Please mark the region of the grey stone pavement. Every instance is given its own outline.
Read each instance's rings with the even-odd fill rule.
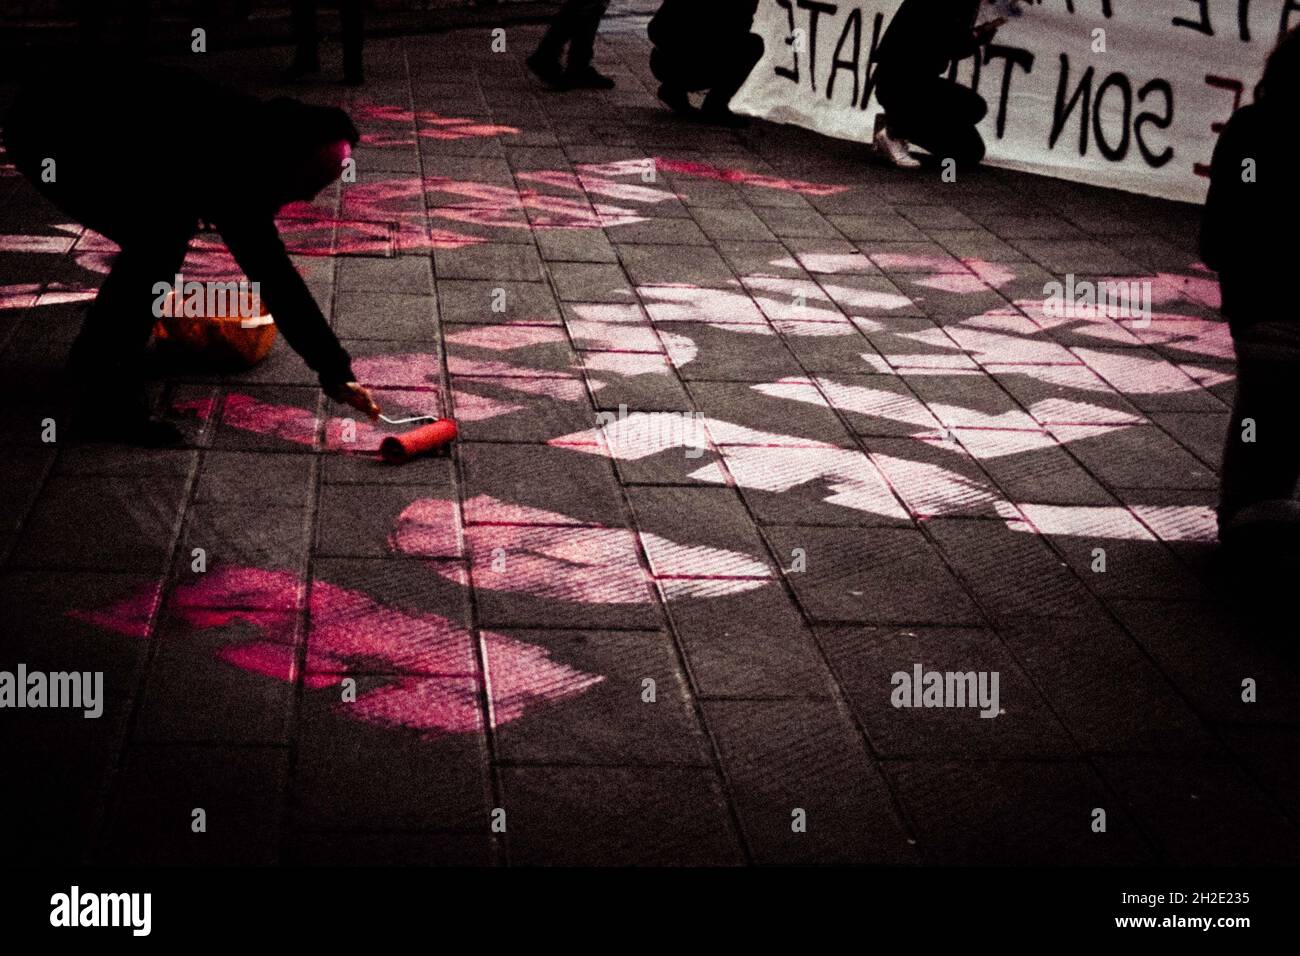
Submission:
[[[617,90],[559,95],[540,88],[521,67],[538,30],[511,28],[506,54],[492,54],[486,30],[372,42],[364,90],[308,84],[293,94],[348,106],[364,134],[356,181],[284,213],[283,236],[365,379],[392,413],[452,413],[463,431],[453,455],[386,467],[367,454],[388,428],[348,420],[283,343],[253,371],[221,376],[158,359],[157,408],[187,428],[186,448],[154,452],[41,438],[45,418],[62,422],[62,362],[112,248],[65,219],[6,168],[0,178],[1,669],[103,671],[107,698],[102,716],[4,710],[3,846],[14,861],[317,863],[1244,863],[1300,860],[1296,669],[1272,635],[1241,625],[1217,602],[1209,574],[1218,455],[1234,384],[1215,278],[1196,263],[1197,209],[989,168],[950,182],[870,166],[865,148],[766,123],[738,133],[679,122],[656,104],[643,36],[616,20],[597,51]],[[1042,287],[1069,274],[1150,281],[1155,321],[1048,315]],[[998,710],[893,707],[893,673],[997,672]],[[204,70],[269,95],[285,50],[209,55]],[[257,160],[235,131],[211,131],[210,142],[161,142],[142,162],[189,148],[227,148],[233,163]],[[232,273],[223,248],[205,237],[186,264],[187,279]]]

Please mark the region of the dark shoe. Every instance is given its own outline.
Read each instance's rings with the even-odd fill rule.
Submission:
[[[657,93],[659,99],[674,112],[686,116],[695,116],[697,110],[692,105],[685,90],[676,89],[662,84]]]
[[[535,53],[526,59],[526,64],[531,71],[546,84],[554,88],[563,89],[565,72],[559,60],[545,57]]]
[[[594,66],[589,65],[576,69],[565,70],[562,80],[565,89],[582,89],[605,90],[613,89],[616,85],[613,79],[601,73]]]

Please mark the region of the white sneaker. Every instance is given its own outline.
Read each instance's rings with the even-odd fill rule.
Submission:
[[[887,129],[882,126],[876,133],[873,140],[873,149],[878,156],[897,168],[911,169],[918,168],[922,165],[909,151],[909,145],[906,141],[890,136]]]

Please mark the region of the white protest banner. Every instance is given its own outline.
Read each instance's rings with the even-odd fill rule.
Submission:
[[[957,65],[956,80],[976,89],[989,102],[989,114],[980,126],[993,164],[1081,182],[1191,202],[1202,202],[1208,186],[1207,171],[1219,130],[1238,105],[1249,103],[1269,52],[1282,32],[1300,21],[1300,0],[1025,0],[987,48]],[[734,110],[852,140],[869,141],[879,106],[873,95],[874,54],[901,0],[760,0],[753,30],[765,40],[765,55],[731,104]]]

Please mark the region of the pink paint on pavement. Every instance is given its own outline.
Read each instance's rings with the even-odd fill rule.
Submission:
[[[360,382],[368,386],[418,390],[422,389],[437,390],[441,376],[441,364],[436,354],[427,353],[399,353],[401,354],[364,356],[353,359],[353,368]]]
[[[354,703],[336,702],[332,707],[339,715],[392,729],[404,729],[430,740],[447,733],[469,733],[483,727],[474,641],[467,628],[440,616],[385,607],[362,592],[316,580],[311,591],[310,620],[302,672],[303,684],[312,691],[339,685],[349,674],[374,675],[380,686],[359,693]],[[299,668],[294,617],[255,610],[221,607],[256,593],[264,603],[277,594],[280,602],[301,592],[301,581],[292,572],[242,568],[216,569],[176,589],[172,606],[174,618],[195,632],[242,623],[248,630],[216,651],[218,658],[243,670],[280,681],[295,681]],[[578,695],[604,678],[552,661],[544,649],[489,632],[483,636],[494,659],[493,710],[496,724],[519,719],[531,709]],[[73,611],[70,615],[108,630],[137,637],[158,593],[155,586],[98,611]]]
[[[739,552],[697,545],[684,545],[644,531],[639,534],[642,545],[658,554],[673,555],[672,566],[647,576],[637,554],[637,536],[627,529],[578,524],[569,516],[480,495],[465,502],[465,546],[478,588],[584,604],[643,604],[652,600],[650,582],[666,577],[675,578],[674,596],[701,597],[749,591],[769,584],[771,576],[765,562]],[[399,531],[389,543],[400,550],[410,546],[421,552],[450,550],[454,545],[452,525],[438,531],[428,519],[446,505],[415,502],[399,519]],[[432,570],[446,578],[459,573],[459,566],[433,561]]]
[[[464,554],[464,540],[457,503],[449,500],[428,498],[415,500],[399,514],[396,527],[389,535],[389,548],[411,557],[438,558],[456,558]]]
[[[40,285],[35,283],[15,284],[0,286],[0,310],[26,309],[34,303],[40,291]]]
[[[627,203],[653,204],[676,199],[675,194],[669,191],[620,182],[591,172],[588,167],[579,167],[579,175],[563,171],[537,171],[516,173],[516,181],[555,187],[590,195],[599,195]]]
[[[9,234],[0,236],[0,253],[40,254],[64,255],[72,249],[75,239],[62,236],[49,236]]]
[[[980,276],[955,273],[940,273],[925,278],[914,280],[912,284],[918,286],[954,294],[970,295],[991,291],[990,286]]]
[[[646,375],[671,375],[672,368],[664,355],[632,351],[593,351],[582,354],[583,367],[591,371],[599,371],[612,373],[627,377]],[[675,364],[679,367],[692,359],[693,355],[688,358],[679,352],[679,357],[683,359]]]
[[[930,278],[943,274],[967,274],[972,272],[962,261],[950,256],[944,255],[904,253],[877,253],[869,256],[879,267],[891,272],[920,272],[931,273]]]
[[[231,393],[226,398],[220,415],[223,427],[274,438],[306,447],[315,447],[320,420],[311,410],[296,406],[267,403],[243,393]],[[350,454],[375,455],[384,437],[394,433],[393,427],[377,425],[359,416],[333,416],[323,422],[322,448]],[[437,414],[429,402],[420,402],[418,394],[387,391],[376,389],[377,399],[396,398],[402,407],[386,400],[383,407],[389,412],[404,416],[418,414]],[[191,414],[206,422],[214,417],[216,401],[209,399],[174,401],[173,411],[183,414]]]
[[[445,342],[460,345],[464,345],[496,351],[509,351],[543,344],[562,343],[568,340],[560,327],[518,324],[475,326],[446,336]]]
[[[514,127],[485,123],[480,120],[445,116],[433,111],[424,110],[414,111],[400,105],[360,102],[352,105],[349,110],[355,122],[362,127],[378,124],[397,128],[391,129],[366,130],[362,135],[362,144],[375,146],[406,145],[414,141],[408,137],[413,133],[421,137],[439,140],[453,140],[516,135],[521,131]]]
[[[774,176],[733,168],[721,167],[701,162],[677,160],[664,157],[655,157],[654,164],[658,171],[741,185],[795,192],[803,195],[820,196],[830,196],[848,191],[851,187],[842,185],[822,184]]]

